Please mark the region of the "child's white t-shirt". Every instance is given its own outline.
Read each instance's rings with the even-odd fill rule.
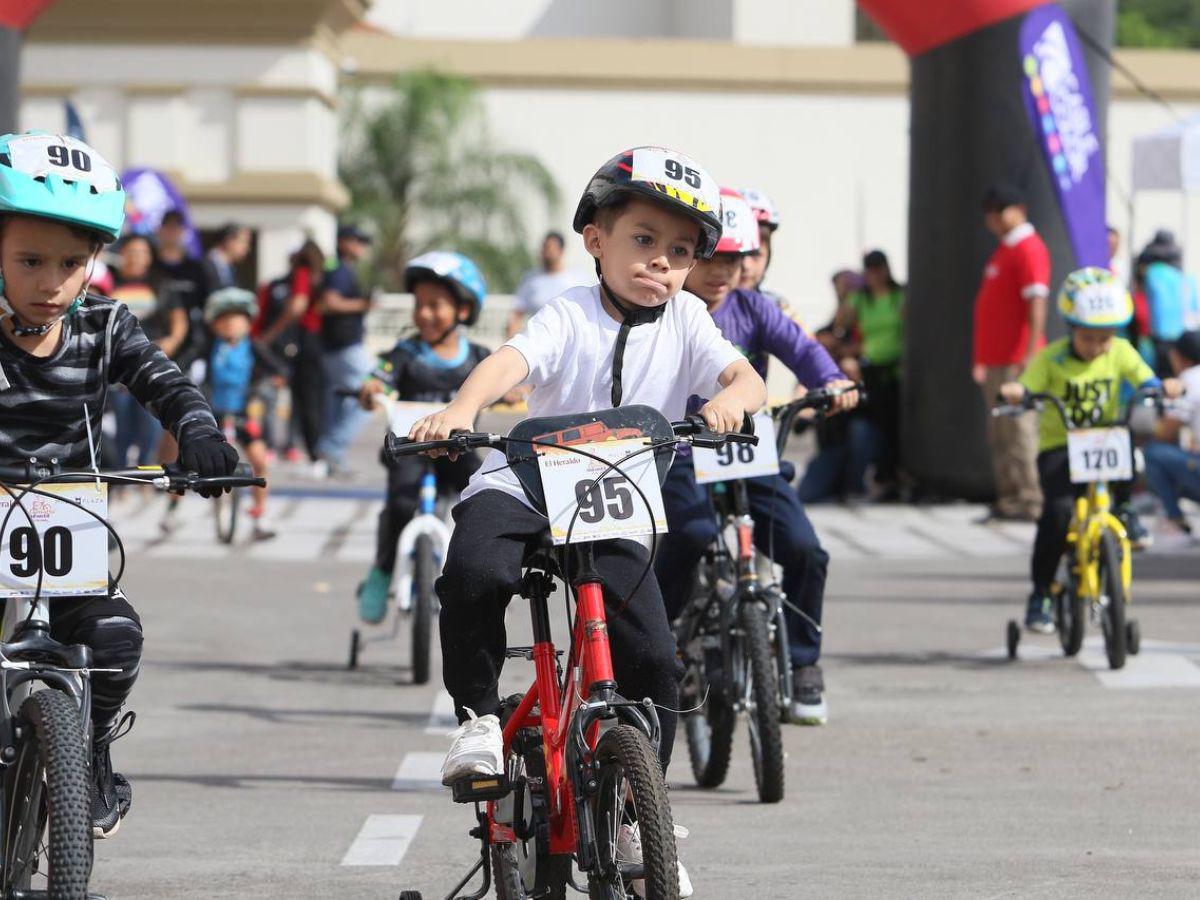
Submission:
[[[523,331],[505,343],[522,354],[530,368],[526,383],[533,387],[528,399],[529,417],[542,417],[611,409],[612,363],[620,324],[602,308],[599,285],[572,287],[529,319]],[[720,390],[719,375],[743,355],[720,333],[701,299],[682,291],[668,302],[664,314],[656,322],[638,325],[629,330],[622,367],[622,405],[642,404],[659,410],[671,421],[682,419],[690,396],[710,397]],[[485,489],[498,489],[528,504],[516,477],[506,466],[504,453],[492,450],[461,495],[463,500]]]

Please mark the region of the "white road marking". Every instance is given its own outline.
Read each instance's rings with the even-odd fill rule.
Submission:
[[[1079,656],[1079,663],[1093,673],[1105,687],[1113,689],[1200,688],[1200,666],[1186,654],[1187,646],[1168,642],[1143,640],[1138,656],[1128,656],[1124,668],[1117,670],[1110,670],[1101,638],[1087,640]],[[1179,652],[1182,647],[1186,652]]]
[[[395,866],[401,862],[420,826],[423,817],[419,815],[385,814],[372,814],[367,819],[359,833],[341,861],[342,866]]]
[[[438,752],[410,752],[405,755],[393,779],[392,790],[399,791],[432,790],[442,790],[441,777],[441,766],[446,754]]]
[[[458,722],[454,709],[454,703],[449,693],[442,689],[436,696],[427,726],[423,731],[427,734],[445,735],[457,727]]]

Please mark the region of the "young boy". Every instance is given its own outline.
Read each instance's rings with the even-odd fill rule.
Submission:
[[[780,225],[778,212],[773,202],[764,192],[751,188],[744,188],[739,193],[752,210],[757,225],[759,239],[757,248],[744,254],[738,287],[747,290],[760,291],[771,257],[771,238]]]
[[[722,334],[747,357],[761,377],[766,377],[769,355],[775,355],[790,368],[805,388],[851,386],[823,347],[759,292],[737,288],[744,258],[758,246],[759,233],[749,206],[735,191],[722,191],[725,232],[713,258],[700,262],[687,277],[685,287],[703,300]],[[804,613],[786,609],[793,674],[793,716],[804,724],[824,724],[827,720],[823,679],[819,664],[822,608],[828,558],[788,478],[778,475],[747,480],[756,545],[765,552],[773,546],[774,557],[783,567],[783,589],[790,602]],[[656,563],[669,617],[677,617],[687,602],[692,585],[690,574],[717,533],[707,493],[696,483],[690,455],[678,455],[663,490],[669,528]],[[837,399],[838,410],[851,409],[858,401],[852,392]]]
[[[98,438],[109,384],[122,383],[179,439],[181,467],[204,476],[232,474],[238,454],[226,443],[202,394],[146,336],[126,306],[88,293],[90,272],[100,248],[120,235],[126,199],[115,170],[91,147],[71,137],[31,132],[0,137],[0,398],[0,465],[19,465],[32,458],[74,469],[90,467],[93,457],[87,431]],[[50,606],[51,636],[64,644],[86,643],[93,651],[92,700],[94,785],[91,810],[96,837],[113,835],[131,804],[130,783],[111,768],[110,745],[117,735],[119,714],[136,680],[143,642],[139,617],[120,590],[107,595],[56,599]]]
[[[250,414],[249,407],[258,385],[267,377],[284,378],[288,373],[287,364],[273,353],[266,344],[250,337],[252,323],[257,313],[257,298],[252,291],[230,286],[213,292],[205,303],[205,317],[211,336],[206,378],[209,395],[217,420],[228,427],[244,450],[256,476],[267,477],[269,465],[269,456],[261,421]],[[254,503],[247,512],[253,523],[253,540],[273,539],[277,533],[264,526],[268,491],[266,487],[254,487]]]
[[[448,252],[430,252],[413,259],[405,269],[405,289],[414,295],[413,320],[418,336],[399,341],[390,351],[380,357],[380,365],[361,388],[360,399],[365,409],[372,409],[375,395],[391,391],[398,400],[448,403],[475,367],[490,354],[488,348],[469,342],[462,330],[476,324],[486,296],[486,284],[476,265],[464,255]],[[426,467],[419,459],[409,457],[385,463],[388,473],[387,498],[379,517],[375,562],[358,591],[359,614],[367,624],[376,624],[385,618],[400,533],[417,511],[419,487]],[[452,460],[443,457],[433,462],[440,492],[449,495],[461,492],[479,466],[478,457],[471,453]]]
[[[1160,385],[1158,378],[1129,342],[1115,335],[1132,319],[1133,305],[1126,288],[1109,270],[1089,267],[1071,273],[1064,282],[1058,298],[1058,308],[1071,329],[1069,335],[1046,346],[1032,361],[1019,380],[1003,384],[999,391],[1004,402],[1019,404],[1028,392],[1048,392],[1062,399],[1074,424],[1079,427],[1115,419],[1119,411],[1122,383],[1136,388]],[[1039,452],[1037,464],[1044,505],[1038,522],[1031,563],[1032,587],[1024,625],[1031,631],[1052,634],[1055,628],[1050,587],[1064,550],[1075,497],[1085,486],[1071,484],[1067,448],[1067,431],[1056,409],[1046,407],[1039,418]],[[1127,507],[1118,510],[1132,536],[1142,530]],[[1178,396],[1183,386],[1173,378],[1160,382],[1167,397]],[[1128,485],[1119,485],[1113,494],[1128,499]]]
[[[610,159],[594,174],[577,207],[573,224],[596,263],[600,284],[569,289],[532,317],[521,331],[475,369],[446,410],[417,422],[409,436],[416,441],[445,438],[455,429],[470,429],[478,412],[524,381],[533,387],[528,399],[530,416],[552,416],[634,404],[648,404],[674,421],[682,418],[690,395],[712,396],[698,411],[712,430],[731,433],[765,401],[765,384],[751,366],[719,333],[697,298],[679,292],[697,259],[711,256],[721,235],[719,190],[705,170],[685,155],[657,147],[638,147]],[[545,517],[531,509],[501,453],[493,451],[463,493],[444,572],[436,585],[442,604],[440,624],[445,682],[463,724],[442,768],[445,783],[474,772],[491,774],[502,770],[497,684],[505,649],[504,609],[518,587],[525,548],[548,527]],[[655,578],[647,578],[633,591],[649,558],[647,548],[635,541],[615,540],[595,544],[595,565],[609,590],[609,630],[618,691],[627,698],[650,698],[658,705],[662,731],[660,754],[665,770],[673,744],[678,704],[675,645]],[[611,604],[615,594],[628,600],[622,610]]]

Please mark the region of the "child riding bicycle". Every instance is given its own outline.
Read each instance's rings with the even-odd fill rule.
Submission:
[[[391,391],[398,400],[440,403],[448,402],[478,364],[490,354],[487,348],[469,341],[463,331],[476,323],[486,298],[486,284],[476,265],[467,257],[457,253],[435,251],[414,258],[405,268],[405,289],[414,295],[413,322],[418,335],[401,340],[380,358],[378,367],[359,392],[363,408],[372,409],[376,395]],[[400,534],[418,509],[418,493],[425,465],[410,456],[394,461],[381,459],[387,470],[387,496],[379,517],[375,561],[357,594],[360,618],[368,624],[377,624],[385,618]],[[462,491],[480,464],[473,452],[452,460],[443,458],[433,461],[440,494],[452,495]]]
[[[1052,394],[1062,399],[1074,425],[1081,427],[1116,419],[1124,383],[1136,388],[1161,385],[1167,397],[1179,396],[1183,386],[1175,379],[1160,381],[1129,342],[1116,334],[1133,316],[1133,304],[1125,287],[1109,270],[1090,267],[1075,271],[1066,278],[1058,296],[1058,307],[1069,327],[1069,335],[1044,347],[1017,381],[1006,383],[999,389],[1004,402],[1018,405],[1028,392]],[[1066,428],[1056,410],[1046,408],[1039,417],[1039,452],[1037,464],[1043,499],[1031,560],[1032,590],[1028,602],[1024,626],[1030,631],[1049,634],[1055,631],[1051,587],[1065,544],[1075,497],[1087,487],[1071,483],[1068,460]],[[1128,503],[1130,483],[1112,484],[1119,514],[1133,542],[1146,533]]]
[[[734,191],[723,190],[725,232],[711,259],[701,261],[688,276],[684,286],[703,300],[721,333],[743,352],[760,376],[765,377],[770,354],[784,362],[806,388],[852,386],[820,343],[810,337],[773,302],[757,291],[738,288],[744,258],[759,246],[758,224],[746,201]],[[822,724],[827,720],[823,678],[819,665],[821,635],[820,626],[828,558],[788,478],[776,475],[747,480],[748,497],[755,524],[755,543],[764,553],[773,548],[774,558],[783,566],[783,590],[790,603],[786,609],[793,674],[793,717],[804,724]],[[669,527],[656,563],[669,617],[677,617],[686,603],[693,583],[679,574],[693,572],[716,533],[707,493],[697,485],[690,457],[679,454],[662,489]],[[853,391],[836,399],[835,410],[852,409],[859,400]]]
[[[534,315],[522,330],[474,370],[446,410],[418,421],[409,434],[414,441],[445,439],[455,429],[470,429],[479,411],[525,381],[533,387],[528,400],[531,415],[542,417],[644,403],[672,419],[682,418],[690,395],[712,396],[699,413],[714,432],[734,432],[765,399],[765,384],[751,366],[719,332],[698,299],[680,290],[697,259],[711,256],[721,235],[719,188],[704,169],[685,155],[658,147],[638,147],[613,157],[593,175],[578,204],[573,223],[597,265],[599,285],[571,288]],[[473,477],[454,513],[456,525],[437,590],[442,606],[440,625],[445,683],[462,723],[442,769],[445,784],[473,773],[495,774],[503,770],[498,685],[505,648],[504,609],[519,587],[522,559],[547,528],[547,520],[531,508],[502,454],[493,452]],[[646,546],[626,539],[595,544],[595,568],[606,583],[606,605],[621,596],[625,605],[607,610],[617,688],[625,698],[650,698],[661,710],[660,758],[665,770],[674,740],[678,694],[674,640],[655,578],[639,579],[650,557]],[[680,894],[690,895],[690,885],[681,867]]]
[[[203,395],[145,334],[126,306],[88,292],[98,252],[121,233],[126,198],[116,171],[91,147],[74,138],[40,132],[0,136],[0,461],[0,465],[21,465],[33,458],[76,470],[97,464],[102,416],[110,384],[119,382],[155,414],[180,443],[180,466],[203,476],[230,475],[238,461],[236,451],[227,444]],[[57,598],[50,608],[50,632],[55,641],[92,647],[93,787],[91,813],[95,837],[115,834],[132,801],[128,780],[113,771],[109,746],[119,733],[118,717],[137,677],[143,639],[139,616],[119,589],[104,596]]]

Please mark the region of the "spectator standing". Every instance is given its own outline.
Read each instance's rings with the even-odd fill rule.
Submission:
[[[990,188],[983,198],[984,225],[1000,242],[986,264],[975,303],[972,377],[982,390],[985,406],[990,409],[1002,384],[1015,380],[1044,344],[1051,260],[1046,246],[1029,220],[1023,196],[1015,187],[1003,185]],[[987,423],[997,498],[988,517],[998,519],[1034,521],[1040,516],[1041,497],[1036,466],[1036,417],[989,417]]]
[[[872,250],[863,257],[865,286],[851,294],[840,307],[835,327],[845,334],[858,333],[861,340],[850,349],[849,355],[858,357],[862,380],[866,388],[868,401],[864,412],[876,431],[875,455],[876,475],[885,499],[895,499],[898,487],[897,483],[900,433],[900,389],[901,367],[904,345],[904,289],[893,277],[888,259],[882,250]]]
[[[123,239],[118,249],[118,264],[112,272],[113,284],[111,295],[113,299],[123,303],[139,321],[147,337],[158,345],[168,357],[174,357],[182,345],[188,330],[187,317],[176,295],[160,290],[155,276],[153,250],[148,237],[132,234]],[[115,451],[119,465],[149,465],[158,461],[158,453],[163,430],[156,417],[140,405],[133,395],[123,388],[114,388],[112,395],[112,403],[116,421]],[[134,458],[130,461],[130,450],[136,450]]]
[[[1200,301],[1195,280],[1182,271],[1183,252],[1170,230],[1159,230],[1139,256],[1139,263],[1144,266],[1142,278],[1150,315],[1150,335],[1155,347],[1155,371],[1161,378],[1171,375],[1170,350],[1175,341],[1186,331],[1200,326]]]
[[[569,288],[579,285],[595,283],[595,278],[577,270],[567,269],[564,262],[564,238],[560,232],[550,231],[544,237],[540,253],[541,265],[539,269],[532,270],[523,277],[516,291],[513,305],[508,322],[508,337],[520,331],[526,318],[532,316],[552,300],[560,296]]]
[[[322,355],[326,395],[325,422],[318,448],[318,474],[345,472],[346,466],[345,455],[354,438],[371,414],[363,410],[354,396],[337,396],[337,391],[350,391],[356,393],[373,368],[373,361],[365,346],[365,317],[371,305],[357,275],[357,267],[370,245],[370,237],[354,225],[342,224],[337,233],[337,265],[327,273],[320,290],[318,303],[322,318],[321,327]]]
[[[192,256],[187,245],[187,230],[185,218],[179,210],[168,210],[163,217],[156,235],[156,251],[152,274],[160,293],[174,297],[184,311],[188,325],[187,334],[174,359],[186,373],[191,363],[203,354],[205,328],[203,314],[204,303],[207,297],[205,272],[200,260]]]
[[[238,286],[235,269],[250,253],[252,237],[250,230],[247,226],[231,222],[223,226],[218,233],[216,242],[204,259],[203,266],[205,277],[205,299],[216,291],[225,288]]]

